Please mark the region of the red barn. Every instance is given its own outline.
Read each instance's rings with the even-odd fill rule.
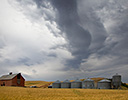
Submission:
[[[12,74],[12,73],[12,72],[8,74],[10,75],[4,75],[0,77],[0,85],[3,86],[19,86],[24,87],[25,80],[21,74],[21,73],[16,74]]]

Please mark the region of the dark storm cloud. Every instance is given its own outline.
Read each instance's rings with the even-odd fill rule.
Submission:
[[[124,66],[128,64],[128,52],[127,54],[128,47],[127,43],[128,41],[127,36],[128,38],[128,23],[127,18],[128,16],[127,11],[128,11],[124,6],[122,6],[127,4],[125,0],[123,1],[116,1],[114,0],[110,2],[103,0],[104,1],[96,0],[95,2],[91,0],[83,0],[79,1],[73,0],[51,0],[52,3],[54,7],[58,10],[57,21],[59,26],[61,30],[65,32],[68,43],[69,41],[69,46],[68,48],[75,57],[74,59],[70,60],[67,61],[67,66],[72,67],[79,69],[79,66],[82,62],[83,64],[82,59],[86,59],[94,53],[97,54],[96,58],[99,59],[99,57],[104,59],[105,56],[111,55],[110,59],[110,57],[106,58],[110,60],[107,61],[112,63],[106,63],[105,65],[101,64],[102,66],[99,65],[100,67],[94,65],[93,69],[87,69],[93,72],[95,70],[101,70],[101,74],[104,69],[108,72],[109,72],[111,68],[112,70],[117,69],[116,71],[119,72],[118,70],[123,67],[119,66]],[[106,26],[105,28],[104,20],[108,20],[109,19],[114,20],[116,24],[112,25],[108,32]],[[101,15],[103,16],[98,15],[100,11],[105,15]],[[114,4],[116,6],[111,6]],[[106,11],[102,12],[102,10]],[[103,62],[98,62],[101,63]],[[86,65],[85,68],[87,67]]]
[[[65,33],[67,40],[69,43],[68,48],[72,54],[74,57],[75,55],[75,59],[67,61],[67,66],[69,66],[75,68],[75,67],[78,68],[80,63],[82,59],[87,57],[88,55],[87,51],[91,41],[91,37],[89,31],[82,28],[80,25],[79,17],[77,11],[77,1],[75,0],[51,0],[52,3],[55,9],[56,8],[58,11],[57,18],[56,20],[58,24],[60,29]]]
[[[112,53],[115,55],[118,55],[119,57],[118,63],[119,61],[121,65],[122,64],[128,64],[127,60],[128,62],[128,51],[127,53],[128,49],[128,37],[127,39],[128,35],[128,19],[127,21],[128,13],[128,8],[126,11],[125,9],[122,13],[121,11],[121,16],[118,18],[119,22],[118,20],[118,24],[119,25],[115,26],[116,27],[112,30],[116,30],[112,33],[116,35],[116,36],[119,40],[117,45],[112,49]]]
[[[58,23],[59,27],[62,32],[59,34],[66,35],[65,39],[66,38],[69,44],[67,47],[75,58],[70,60],[67,60],[66,66],[75,67],[73,68],[78,68],[82,62],[82,59],[88,58],[91,53],[96,53],[100,55],[100,56],[110,54],[114,54],[116,53],[114,48],[122,48],[124,51],[124,49],[122,46],[126,43],[123,43],[124,41],[127,42],[127,40],[128,39],[124,39],[125,37],[122,37],[124,40],[118,41],[118,40],[113,42],[108,45],[105,45],[104,42],[105,42],[107,37],[109,37],[103,24],[101,21],[103,19],[98,16],[97,15],[96,11],[100,9],[100,10],[105,8],[109,10],[111,9],[115,9],[114,7],[110,6],[108,1],[102,1],[102,2],[97,0],[96,2],[85,0],[87,1],[81,0],[82,1],[72,0],[49,0],[52,5],[53,5],[54,9],[57,9],[56,18],[56,22]],[[127,27],[127,23],[124,25],[121,25],[116,27],[114,27],[118,29],[113,29],[114,33],[113,31],[112,34],[117,34],[113,37],[118,36],[117,33],[123,33],[120,31],[127,31]],[[48,3],[48,1],[44,0],[35,0],[36,3],[39,8],[44,7],[48,9],[44,4]],[[124,14],[126,13],[122,12],[120,12]],[[121,19],[121,23],[123,24],[122,21]]]
[[[128,9],[126,5],[128,4],[128,2],[124,0],[123,1],[119,1],[113,0],[111,2],[107,2],[102,8],[96,7],[94,7],[96,11],[97,9],[97,16],[99,13],[99,17],[102,21],[103,24],[104,22],[104,26],[106,25],[107,34],[108,34],[106,39],[104,43],[101,47],[101,48],[97,50],[98,51],[94,53],[97,54],[91,59],[88,58],[87,64],[86,62],[85,66],[91,66],[89,67],[85,67],[86,70],[92,71],[92,73],[97,73],[94,71],[98,70],[97,71],[99,70],[97,74],[100,73],[109,72],[112,76],[112,74],[117,72],[122,74],[124,79],[126,79],[127,74],[128,75],[124,70],[124,72],[121,70],[125,69],[128,70],[126,67],[128,66],[128,46],[128,38],[127,40],[128,34],[128,23],[127,19],[128,15]],[[100,70],[102,70],[104,71],[100,71]],[[91,53],[90,56],[92,55]],[[89,61],[90,59],[90,62],[88,62]]]
[[[128,38],[127,40],[128,34],[128,19],[127,21],[128,13],[128,9],[125,8],[124,10],[123,6],[125,5],[124,2],[119,1],[114,3],[116,5],[114,6],[111,5],[113,4],[109,4],[104,7],[105,9],[110,10],[112,6],[112,9],[114,9],[110,12],[110,16],[107,18],[109,19],[109,17],[111,17],[111,18],[114,22],[115,24],[110,28],[109,35],[107,38],[105,45],[105,46],[100,49],[99,49],[98,53],[102,54],[102,53],[106,54],[110,54],[114,56],[118,56],[119,58],[119,59],[114,62],[118,61],[117,62],[119,63],[117,64],[121,63],[124,64],[122,63],[126,64],[128,59],[128,52],[127,54],[128,46]],[[113,11],[113,10],[117,13],[112,13]],[[127,1],[126,5],[128,3]],[[116,63],[115,65],[117,65]],[[122,58],[124,59],[121,59]]]
[[[36,2],[38,8],[44,7],[45,8],[49,8],[46,6],[46,2],[48,2],[48,0],[34,0],[32,1]]]
[[[79,17],[77,11],[77,1],[75,0],[66,0],[62,1],[58,0],[33,0],[33,2],[35,2],[39,10],[40,9],[44,9],[45,7],[45,10],[40,10],[39,17],[38,15],[37,19],[45,14],[48,17],[44,19],[46,19],[51,22],[54,20],[58,23],[58,26],[61,31],[59,34],[66,36],[65,38],[68,42],[70,44],[65,47],[69,49],[68,50],[72,53],[72,55],[76,57],[75,58],[71,60],[67,60],[67,61],[66,65],[74,68],[78,68],[83,58],[87,58],[89,53],[88,54],[88,49],[91,42],[91,36],[88,30],[85,29],[81,27]],[[57,9],[56,16],[55,20],[48,12],[49,7],[49,3],[51,3],[53,6],[54,11],[56,9]],[[30,3],[26,2],[19,1],[24,5],[22,6],[26,6],[26,5]],[[46,24],[49,29],[50,31],[51,29],[51,27],[47,24]],[[31,18],[33,15],[33,13],[30,13],[30,15],[32,14]],[[52,31],[52,34],[53,32],[56,36],[56,33]],[[31,2],[30,5],[32,4]],[[65,34],[62,34],[63,33]]]
[[[90,32],[91,38],[91,43],[89,47],[90,51],[93,52],[97,52],[98,49],[102,48],[105,40],[106,40],[107,34],[106,30],[102,22],[101,23],[101,18],[98,16],[97,15],[96,11],[97,11],[96,9],[102,8],[103,5],[104,7],[105,0],[103,1],[95,0],[97,1],[88,0],[84,1],[86,0],[81,0],[77,2],[78,8],[78,14],[80,19],[81,25],[84,29],[86,29]]]

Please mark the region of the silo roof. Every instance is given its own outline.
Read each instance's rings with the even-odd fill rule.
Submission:
[[[83,82],[81,81],[78,79],[77,79],[74,81],[72,82]]]
[[[89,78],[88,78],[85,80],[83,81],[92,81],[93,83],[93,80]]]
[[[58,80],[53,83],[62,83]]]
[[[98,82],[112,82],[110,80],[104,79],[100,81]]]
[[[65,81],[62,82],[64,83],[70,83],[70,81],[69,80],[65,80]]]
[[[119,75],[117,72],[116,75],[113,76],[122,76],[120,75]]]

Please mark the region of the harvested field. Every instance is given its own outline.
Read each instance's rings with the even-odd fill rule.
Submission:
[[[34,85],[38,87],[47,88],[48,86],[49,85],[53,82],[40,81],[26,81],[25,84],[26,87],[29,87]]]
[[[57,89],[41,88],[31,88],[15,87],[0,87],[0,100],[128,100],[128,90],[107,90],[91,89]]]

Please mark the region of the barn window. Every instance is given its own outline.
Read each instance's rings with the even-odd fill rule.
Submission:
[[[20,76],[22,75],[18,74],[17,77],[17,79],[20,79]]]
[[[17,74],[17,83],[20,84],[20,82],[21,74],[19,74],[21,73]]]

